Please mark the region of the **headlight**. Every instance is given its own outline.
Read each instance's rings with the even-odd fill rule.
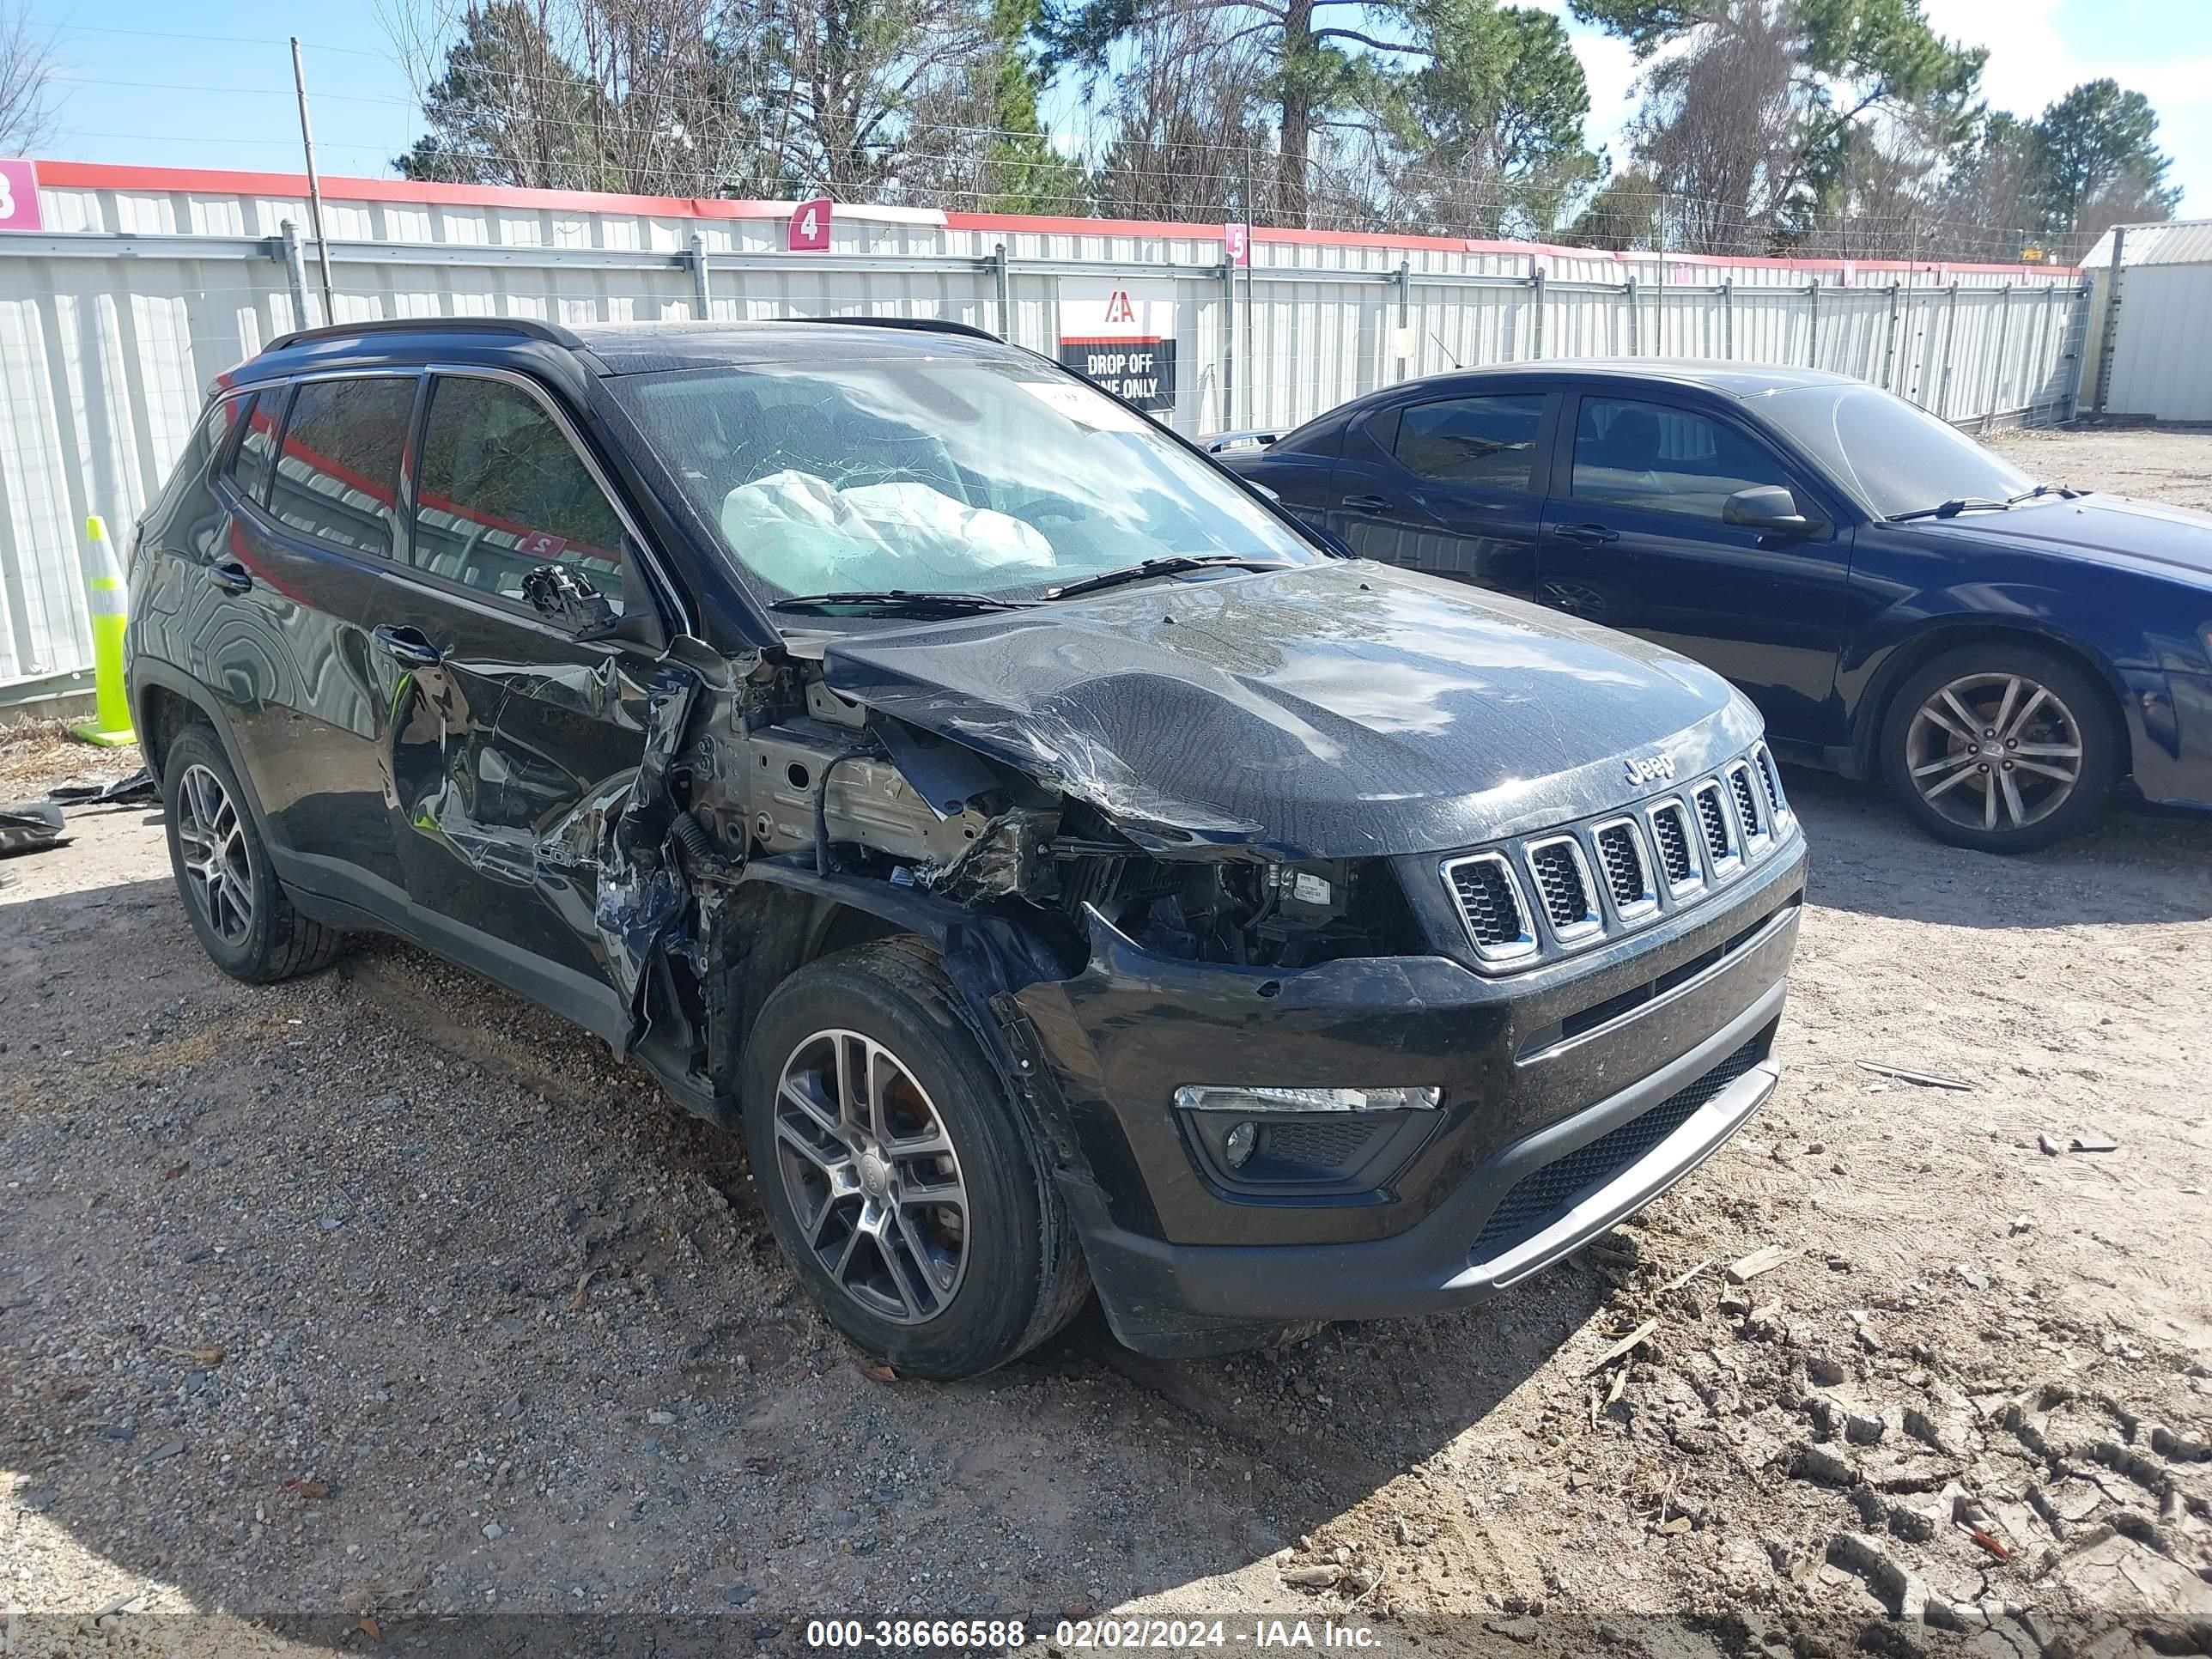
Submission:
[[[1186,1109],[1253,1114],[1343,1111],[1385,1111],[1408,1109],[1432,1109],[1441,1105],[1442,1091],[1439,1087],[1305,1088],[1255,1085],[1182,1085],[1175,1091],[1175,1104]]]

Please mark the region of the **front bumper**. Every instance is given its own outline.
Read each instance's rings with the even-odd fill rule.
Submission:
[[[1139,1350],[1184,1356],[1243,1346],[1250,1326],[1423,1314],[1480,1303],[1564,1257],[1654,1200],[1711,1156],[1767,1100],[1780,1075],[1769,1054],[1784,993],[1779,982],[1705,1042],[1631,1087],[1510,1147],[1475,1170],[1447,1202],[1408,1231],[1386,1239],[1350,1244],[1179,1247],[1114,1227],[1091,1187],[1070,1190],[1094,1278],[1117,1334]],[[1680,1100],[1687,1114],[1647,1151],[1565,1194],[1535,1231],[1488,1253],[1480,1245],[1489,1219],[1526,1181]],[[1730,1074],[1717,1090],[1700,1090],[1704,1079],[1720,1070]]]
[[[1078,1157],[1061,1160],[1061,1185],[1085,1244],[1092,1277],[1118,1336],[1142,1352],[1184,1356],[1244,1346],[1284,1323],[1413,1314],[1468,1305],[1517,1283],[1650,1201],[1715,1152],[1770,1095],[1778,1075],[1770,1055],[1796,933],[1803,875],[1802,837],[1717,905],[1581,960],[1496,980],[1438,957],[1334,963],[1282,977],[1152,957],[1116,935],[1098,940],[1085,975],[1019,993],[1042,1080]],[[1441,1085],[1446,1099],[1388,1177],[1358,1189],[1276,1195],[1228,1190],[1196,1147],[1189,1120],[1170,1106],[1176,1084],[1243,1080],[1308,1085]]]

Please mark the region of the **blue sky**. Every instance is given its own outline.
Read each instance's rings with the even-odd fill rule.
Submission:
[[[419,130],[406,79],[373,4],[278,9],[260,0],[206,0],[189,9],[167,0],[28,0],[33,22],[52,35],[65,78],[59,136],[46,148],[51,156],[151,164],[297,171],[300,153],[284,19],[300,16],[320,160],[329,173],[380,175]],[[1984,87],[1993,106],[2031,115],[2078,82],[2106,74],[2149,96],[2161,116],[2160,144],[2176,159],[2172,179],[2185,187],[2184,213],[2212,213],[2212,0],[1923,0],[1930,19],[1948,36],[1990,49]],[[1632,106],[1636,64],[1620,42],[1576,27],[1576,42],[1591,87],[1591,141],[1612,143]],[[1527,0],[1564,15],[1567,0]]]

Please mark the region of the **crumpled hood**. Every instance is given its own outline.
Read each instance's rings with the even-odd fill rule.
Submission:
[[[2079,499],[2042,503],[2003,513],[1967,514],[1948,520],[1929,520],[1917,522],[1940,533],[1982,537],[2002,545],[2040,544],[2052,550],[2092,556],[2158,575],[2192,577],[2201,581],[2212,575],[2212,514],[2117,495],[2094,494]]]
[[[1071,602],[835,641],[823,657],[826,684],[848,698],[989,756],[1100,808],[1142,843],[1163,851],[1197,842],[1245,846],[1285,858],[1340,858],[1449,850],[1590,813],[1649,792],[1628,781],[1627,758],[1669,756],[1681,778],[1741,750],[1759,735],[1757,714],[1720,678],[1686,659],[1622,635],[1444,580],[1368,562],[1334,561],[1294,571],[1160,582]]]

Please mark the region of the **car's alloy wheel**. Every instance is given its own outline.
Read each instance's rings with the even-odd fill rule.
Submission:
[[[830,1324],[903,1376],[948,1379],[972,1376],[1008,1362],[1062,1328],[1084,1303],[1089,1286],[1079,1245],[1028,1102],[979,1034],[988,1029],[948,975],[935,947],[918,937],[900,934],[822,957],[792,973],[761,1004],[735,1085],[749,1166],[778,1246]]]
[[[243,948],[252,934],[254,917],[253,867],[247,835],[238,805],[222,781],[209,766],[194,763],[183,771],[177,796],[175,828],[187,892],[211,931],[230,945]]]
[[[890,1048],[857,1031],[833,1029],[816,1032],[798,1044],[783,1064],[775,1108],[778,1172],[809,1250],[835,1285],[876,1317],[902,1325],[921,1325],[942,1315],[958,1291],[967,1270],[969,1199],[951,1135],[927,1092]]]
[[[2075,713],[2053,690],[2021,673],[1975,672],[1948,681],[1923,700],[1905,734],[1905,759],[1913,789],[1928,808],[1960,828],[1997,833],[2030,829],[2065,807],[2081,782],[2084,754],[2083,729]]]
[[[212,727],[194,721],[178,732],[160,763],[167,843],[174,877],[191,927],[212,960],[228,975],[251,983],[265,983],[316,970],[330,963],[343,944],[343,933],[301,914],[277,878],[250,797]]]

